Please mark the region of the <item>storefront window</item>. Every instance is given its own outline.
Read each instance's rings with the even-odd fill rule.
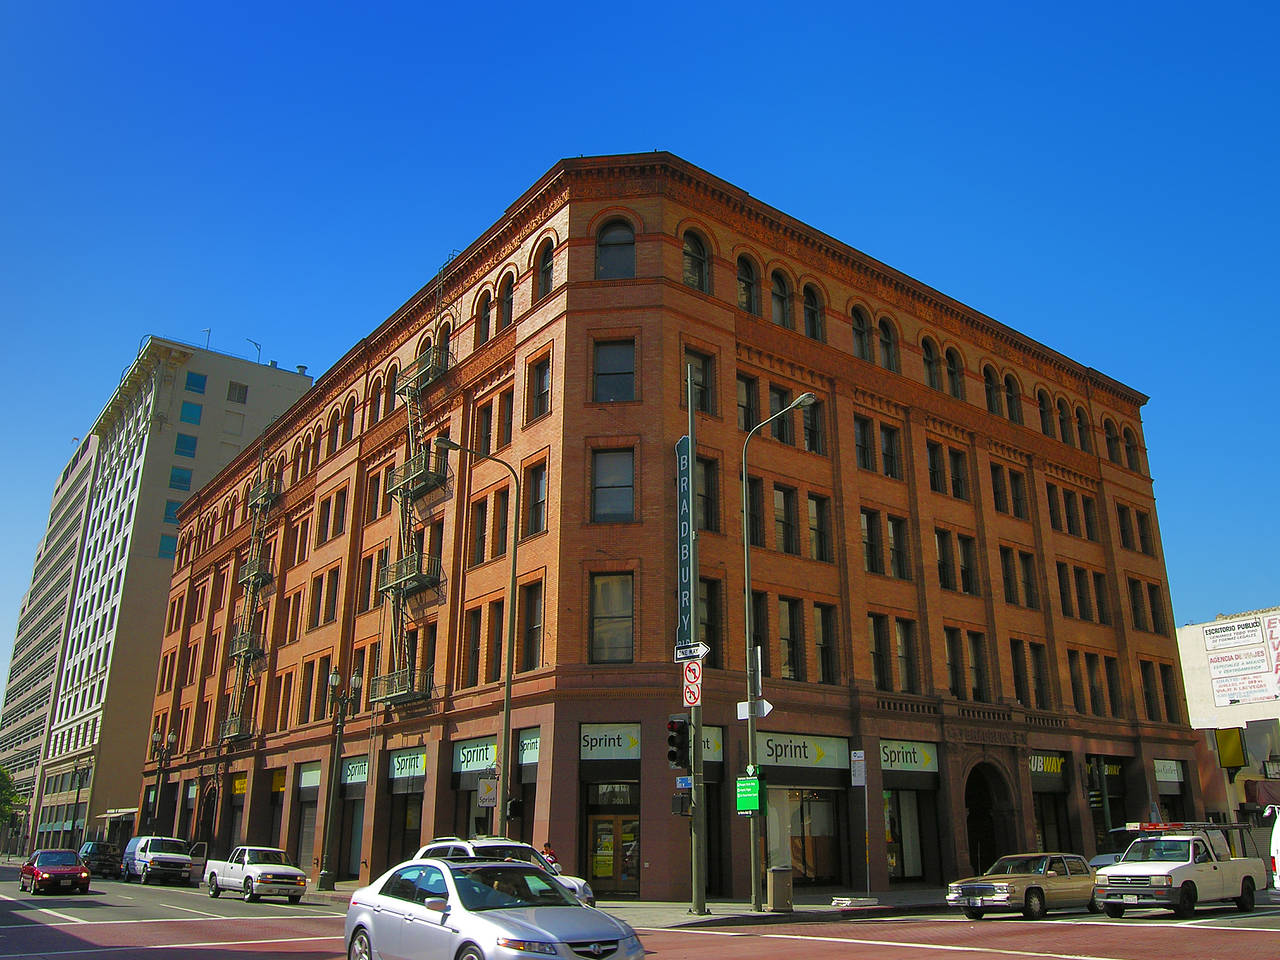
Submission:
[[[886,856],[890,880],[905,880],[922,879],[924,875],[923,860],[921,850],[920,808],[918,790],[883,790]]]

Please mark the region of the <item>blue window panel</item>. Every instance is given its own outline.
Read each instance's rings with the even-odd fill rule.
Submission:
[[[170,524],[176,524],[178,521],[177,514],[181,505],[181,501],[166,500],[165,506],[163,522]]]
[[[201,424],[202,410],[202,404],[187,401],[183,401],[181,407],[180,418],[181,422],[196,425]]]
[[[179,456],[188,457],[194,457],[196,453],[197,439],[195,436],[181,433],[178,432],[175,443],[175,454]]]
[[[160,537],[158,553],[159,558],[172,558],[176,556],[177,537],[175,535],[163,534]]]
[[[206,389],[207,375],[187,371],[185,389],[190,392],[200,394],[204,394]]]
[[[191,488],[193,474],[192,470],[179,467],[172,467],[169,485],[170,489],[185,491],[189,491]]]

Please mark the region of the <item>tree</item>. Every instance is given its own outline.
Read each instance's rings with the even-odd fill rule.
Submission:
[[[11,775],[6,767],[0,767],[0,823],[9,821],[10,817],[26,809],[26,798],[16,789]]]

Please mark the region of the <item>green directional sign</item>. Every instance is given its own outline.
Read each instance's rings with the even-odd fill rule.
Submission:
[[[736,785],[736,807],[738,815],[751,815],[761,812],[761,784],[759,778],[751,777],[737,778]]]

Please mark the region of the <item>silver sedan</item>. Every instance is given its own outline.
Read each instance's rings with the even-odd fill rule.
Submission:
[[[640,960],[645,952],[635,931],[625,923],[580,902],[551,875],[531,864],[514,861],[459,861],[424,859],[399,864],[371,884],[354,892],[344,924],[348,960],[526,960],[540,956],[576,960]]]

